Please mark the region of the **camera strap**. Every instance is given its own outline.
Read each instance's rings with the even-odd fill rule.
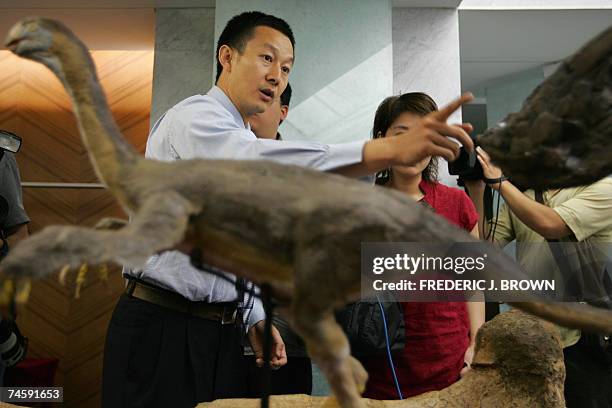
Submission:
[[[494,179],[483,177],[483,181],[488,185],[496,184],[500,183],[509,179],[509,177],[502,175],[501,177],[497,178],[492,178]]]

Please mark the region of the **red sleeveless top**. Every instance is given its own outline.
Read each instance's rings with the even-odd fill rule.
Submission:
[[[401,390],[404,398],[417,395],[425,392],[443,389],[457,381],[464,362],[464,355],[469,343],[469,318],[465,302],[408,302],[402,304],[406,326],[406,347],[393,353],[393,358]],[[421,181],[420,187],[424,194],[423,200],[433,208],[437,214],[445,218],[450,222],[468,231],[472,231],[478,220],[478,214],[470,198],[461,190],[440,184]],[[377,399],[399,399],[387,356],[362,359],[362,363],[370,376],[363,397]]]

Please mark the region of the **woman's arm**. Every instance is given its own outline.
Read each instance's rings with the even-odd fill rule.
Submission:
[[[466,365],[461,372],[461,375],[465,374],[470,368],[474,354],[476,335],[479,329],[485,323],[485,309],[484,294],[481,292],[475,292],[472,297],[471,301],[467,302],[467,308],[470,326],[469,331],[470,342],[465,354],[464,360]],[[470,234],[479,239],[478,225],[475,225]]]
[[[489,227],[486,222],[485,218],[484,199],[485,183],[481,180],[464,180],[468,195],[472,201],[479,215],[478,226],[479,238],[482,239],[488,235],[489,231]]]

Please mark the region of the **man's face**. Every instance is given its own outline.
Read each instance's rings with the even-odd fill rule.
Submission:
[[[253,132],[259,138],[272,139],[276,139],[278,129],[280,122],[286,118],[288,111],[287,105],[281,105],[279,99],[276,99],[273,104],[262,113],[258,113],[249,117],[249,121]]]
[[[245,46],[242,55],[236,49],[231,49],[229,61],[220,61],[224,67],[222,75],[226,74],[226,78],[222,81],[222,86],[243,117],[248,119],[252,115],[264,112],[274,104],[278,105],[278,99],[287,86],[289,74],[293,64],[293,48],[288,37],[276,30],[265,26],[255,27],[252,37]]]

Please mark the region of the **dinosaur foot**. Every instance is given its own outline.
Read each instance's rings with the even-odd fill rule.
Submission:
[[[81,289],[86,280],[86,277],[89,271],[89,267],[87,263],[83,263],[79,268],[77,274],[76,280],[75,295],[76,300],[80,298]],[[97,272],[100,280],[107,284],[108,281],[108,267],[105,263],[99,266],[99,267]],[[65,265],[59,272],[58,280],[62,286],[66,285],[67,276],[71,269],[69,265]]]
[[[1,288],[0,289],[0,307],[8,307],[10,316],[15,316],[17,308],[23,305],[28,301],[31,291],[31,279],[28,278],[14,279],[9,278],[4,280]]]

